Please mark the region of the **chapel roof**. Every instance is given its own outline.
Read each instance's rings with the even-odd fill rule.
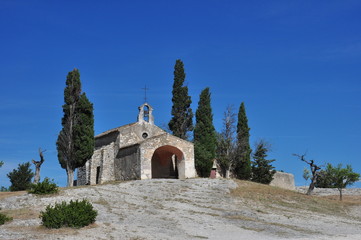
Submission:
[[[154,139],[165,138],[177,139],[179,141],[183,142],[187,144],[192,144],[193,146],[193,143],[187,140],[182,139],[171,134],[166,132],[164,132],[164,133],[150,137],[138,142],[132,143],[126,145],[122,145],[121,149],[127,148],[131,146],[138,145],[148,141],[153,141]]]
[[[137,124],[137,122],[135,122],[133,123],[127,124],[122,126],[111,129],[101,133],[95,136],[95,138],[97,138],[102,137],[114,132],[119,131],[123,128],[131,126]]]

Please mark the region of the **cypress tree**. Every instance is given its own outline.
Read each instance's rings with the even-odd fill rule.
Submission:
[[[59,134],[57,141],[58,159],[61,167],[65,169],[67,173],[67,186],[73,186],[74,175],[74,171],[76,168],[84,166],[87,160],[91,158],[94,150],[94,125],[93,106],[84,93],[82,93],[81,88],[80,75],[78,70],[75,69],[69,73],[66,80],[66,86],[64,90],[64,99],[62,125],[63,127]]]
[[[188,94],[188,87],[183,85],[185,80],[184,63],[179,59],[177,59],[174,68],[174,80],[172,94],[173,95],[172,100],[173,104],[171,114],[173,116],[168,125],[173,134],[174,135],[183,139],[187,140],[187,133],[193,130],[193,124],[192,120],[193,116],[192,109],[190,108],[191,102],[192,104],[191,98]]]
[[[215,130],[213,124],[213,116],[211,106],[211,95],[208,87],[201,92],[196,113],[196,124],[194,130],[194,140],[195,162],[195,166],[199,177],[209,177],[215,156],[216,146],[216,137]]]
[[[237,146],[235,162],[234,170],[234,174],[238,179],[249,180],[251,177],[251,170],[252,172],[251,165],[251,150],[249,142],[250,133],[249,135],[250,128],[248,126],[248,120],[246,114],[245,106],[243,101],[240,106],[238,114],[237,135]]]
[[[253,154],[252,169],[252,181],[265,184],[269,184],[273,179],[273,176],[276,172],[271,164],[271,163],[275,161],[276,160],[266,160],[268,149],[269,151],[269,145],[265,142],[261,140],[261,141],[257,143],[255,153]]]

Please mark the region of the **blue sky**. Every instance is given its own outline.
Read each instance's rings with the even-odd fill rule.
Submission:
[[[361,1],[231,1],[200,0],[195,1],[90,1],[0,0],[0,160],[6,164],[0,169],[0,186],[10,186],[6,174],[19,164],[34,159],[38,160],[38,148],[47,149],[40,176],[53,178],[61,186],[66,185],[66,173],[58,163],[55,143],[61,127],[63,92],[67,73],[77,67],[80,71],[83,88],[95,109],[95,134],[136,121],[138,107],[144,100],[143,86],[149,87],[148,102],[154,107],[155,123],[160,126],[166,125],[170,119],[174,63],[176,59],[182,59],[185,65],[186,80],[193,103],[192,108],[196,110],[200,92],[210,86],[215,129],[221,131],[223,114],[228,104],[233,104],[237,112],[241,102],[245,102],[249,122],[252,147],[257,140],[264,139],[273,145],[268,157],[276,159],[275,168],[295,174],[296,185],[303,185],[302,171],[306,165],[294,157],[293,153],[303,154],[321,164],[332,163],[351,164],[356,172],[361,173],[360,148],[361,124],[361,30]]]

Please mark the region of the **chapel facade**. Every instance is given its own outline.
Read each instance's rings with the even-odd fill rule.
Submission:
[[[109,130],[100,134],[95,137],[95,149],[92,158],[88,160],[84,166],[78,169],[77,185],[91,185],[103,183],[111,181],[134,180],[160,178],[176,178],[181,179],[192,178],[196,176],[194,161],[194,147],[192,143],[172,135],[166,132],[154,124],[153,109],[147,102],[139,107],[137,122]]]

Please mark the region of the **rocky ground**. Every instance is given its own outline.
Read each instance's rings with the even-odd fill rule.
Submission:
[[[313,195],[322,196],[339,195],[339,190],[336,188],[315,188],[312,193]],[[361,188],[350,188],[346,189],[343,189],[342,191],[343,195],[352,196],[360,196],[361,198]],[[306,193],[308,189],[308,186],[305,186],[301,187],[297,187],[296,190],[297,191],[301,193]]]
[[[0,227],[0,239],[172,239],[323,239],[361,239],[361,205],[351,205],[333,212],[330,206],[324,207],[329,210],[325,211],[318,209],[293,207],[297,200],[282,200],[282,196],[274,196],[280,199],[269,204],[264,201],[266,195],[254,191],[251,195],[244,191],[242,198],[242,188],[247,189],[248,183],[236,182],[232,180],[213,179],[163,180],[145,180],[63,189],[58,195],[41,197],[25,193],[14,196],[0,197],[0,206],[5,213],[14,216],[14,220]],[[87,198],[98,212],[96,223],[81,229],[69,229],[50,230],[41,226],[39,214],[50,203]],[[269,191],[268,188],[261,187],[263,192],[270,192],[267,196],[281,193]],[[297,193],[292,193],[295,197],[304,195]],[[311,198],[307,201],[319,201]]]

